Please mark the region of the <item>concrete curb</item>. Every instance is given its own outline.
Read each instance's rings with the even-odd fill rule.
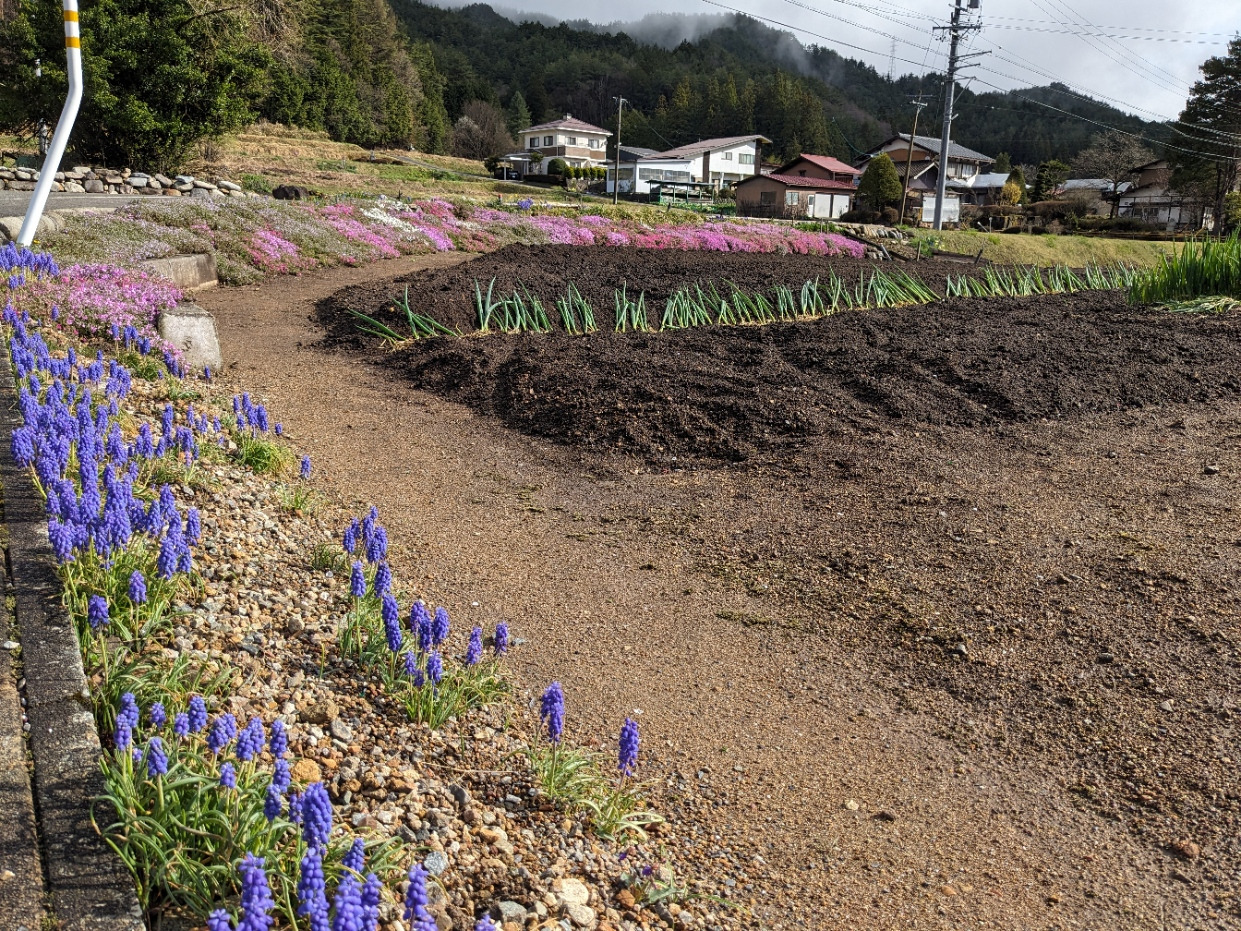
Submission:
[[[217,264],[214,254],[206,253],[195,253],[148,260],[140,263],[140,267],[154,274],[172,281],[181,291],[195,291],[218,286]]]
[[[0,481],[4,489],[4,514],[9,537],[9,565],[16,595],[16,618],[20,630],[30,729],[29,748],[34,758],[34,793],[49,903],[56,924],[65,931],[145,931],[143,917],[130,874],[90,823],[91,800],[103,791],[103,781],[99,766],[101,746],[90,707],[89,693],[73,623],[62,603],[62,591],[47,535],[46,515],[31,475],[14,462],[8,438],[21,421],[12,367],[7,352],[0,352]]]

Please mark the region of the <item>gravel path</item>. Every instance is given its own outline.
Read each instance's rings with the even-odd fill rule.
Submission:
[[[716,503],[763,493],[763,476],[714,472],[653,474],[623,460],[598,462],[503,431],[463,408],[410,388],[355,358],[320,350],[314,303],[341,288],[461,259],[437,255],[318,273],[196,296],[218,319],[230,386],[257,393],[316,464],[315,484],[346,510],[374,501],[389,526],[397,575],[455,613],[488,623],[507,618],[527,641],[516,669],[520,686],[534,694],[555,677],[566,686],[569,732],[584,743],[608,743],[624,714],[641,714],[647,762],[667,786],[666,812],[682,816],[702,868],[695,891],[751,904],[755,918],[734,918],[737,927],[786,928],[1204,928],[1201,899],[1167,878],[1167,858],[1114,823],[1075,806],[1056,771],[1037,761],[1006,762],[984,745],[948,738],[941,717],[910,707],[935,707],[938,695],[925,691],[921,703],[898,703],[892,669],[853,645],[772,624],[735,623],[754,614],[754,597],[727,577],[703,574],[693,538],[644,522],[642,514],[686,515],[685,524],[727,542],[729,513]],[[680,786],[697,783],[693,807],[675,808]]]

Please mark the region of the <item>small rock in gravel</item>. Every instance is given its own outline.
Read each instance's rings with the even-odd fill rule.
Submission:
[[[855,811],[859,810],[860,806],[858,802],[854,800],[850,799],[844,803],[844,808],[850,811]]]
[[[595,911],[586,905],[580,905],[574,904],[567,907],[566,912],[570,920],[575,927],[589,929],[596,927],[598,920]]]
[[[1195,860],[1201,855],[1201,847],[1195,842],[1188,838],[1177,839],[1171,846],[1174,852],[1183,858],[1189,860]]]
[[[1174,707],[1174,700],[1168,699],[1159,705],[1159,709],[1165,712],[1169,712],[1173,711]]]
[[[307,784],[321,780],[322,774],[319,765],[312,760],[304,757],[297,760],[291,767],[291,775],[297,782]]]
[[[439,876],[448,868],[448,862],[444,854],[438,851],[432,851],[426,855],[423,861],[423,866],[427,872],[434,876]]]
[[[352,739],[353,735],[352,729],[342,720],[338,718],[331,721],[329,728],[332,737],[346,742]]]
[[[311,724],[326,725],[335,720],[339,713],[339,708],[335,702],[329,699],[311,703],[301,713],[301,718]]]
[[[1206,475],[1216,475],[1220,473],[1220,467],[1215,464],[1205,464],[1203,468],[1203,473]]]
[[[20,645],[19,643],[11,640],[6,640],[3,644],[3,649],[10,651],[18,649]]]
[[[1115,658],[1112,653],[1104,652],[1097,655],[1096,662],[1100,664],[1108,664],[1113,663]]]
[[[577,905],[585,906],[589,900],[589,891],[585,884],[579,880],[571,878],[566,878],[557,881],[553,887],[556,898],[561,907],[567,909],[572,906]]]
[[[490,914],[492,918],[499,921],[503,924],[513,923],[524,924],[528,913],[525,907],[515,901],[507,900],[499,903],[491,908]]]

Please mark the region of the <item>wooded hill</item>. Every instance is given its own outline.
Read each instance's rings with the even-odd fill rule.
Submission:
[[[728,16],[672,48],[601,27],[516,23],[483,4],[447,10],[412,0],[245,0],[244,6],[202,10],[187,0],[94,0],[81,11],[88,87],[79,146],[113,165],[140,150],[161,163],[176,163],[191,140],[226,130],[253,116],[329,132],[334,138],[370,147],[411,145],[432,153],[450,147],[453,127],[473,100],[509,111],[510,123],[553,118],[567,112],[607,128],[615,127],[615,96],[628,99],[623,141],[660,150],[713,136],[760,133],[774,140],[767,154],[780,159],[807,150],[851,161],[895,131],[908,131],[913,112],[908,99],[919,92],[932,98],[919,131],[938,134],[939,76],[885,78],[872,67],[824,48],[803,46],[790,35],[743,16]],[[1010,94],[960,92],[957,141],[992,155],[1007,151],[1015,164],[1072,158],[1101,127],[1038,105],[1042,102],[1100,123],[1159,137],[1161,128],[1054,85]],[[12,129],[57,112],[64,92],[59,10],[54,4],[23,0],[0,29],[0,62],[8,75],[0,91],[0,125]],[[45,61],[43,80],[32,78],[36,55]]]

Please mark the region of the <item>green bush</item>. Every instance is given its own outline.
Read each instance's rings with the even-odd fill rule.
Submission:
[[[568,166],[566,162],[561,158],[554,158],[546,165],[546,173],[549,175],[563,177]]]

